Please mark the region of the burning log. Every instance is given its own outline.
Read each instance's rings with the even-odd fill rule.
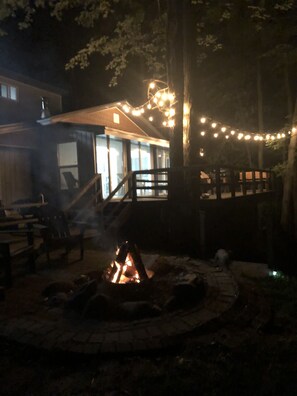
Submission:
[[[148,277],[148,276],[143,263],[142,260],[140,253],[136,245],[134,243],[130,248],[129,250],[136,269],[139,275],[140,281],[142,281],[149,278]]]
[[[142,261],[140,253],[138,249],[135,244],[130,243],[126,241],[118,248],[115,260],[112,262],[111,267],[106,271],[105,278],[109,281],[113,283],[138,283],[149,278],[148,277],[146,270]]]

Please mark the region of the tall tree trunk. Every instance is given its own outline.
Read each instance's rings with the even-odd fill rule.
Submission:
[[[287,101],[287,117],[290,123],[292,123],[293,111],[293,104],[292,95],[291,91],[289,74],[288,59],[287,53],[284,53],[283,57],[284,71],[284,83]]]
[[[177,102],[175,106],[176,115],[175,116],[175,125],[170,132],[170,163],[171,167],[179,167],[183,166],[183,92],[184,88],[183,73],[183,6],[183,2],[179,0],[167,0],[168,13],[167,18],[167,64],[168,82],[169,90],[175,93]]]
[[[197,142],[198,138],[197,129],[197,122],[194,118],[194,108],[193,103],[194,99],[193,92],[194,83],[193,79],[194,73],[194,67],[196,59],[195,55],[196,41],[195,43],[196,33],[196,27],[193,15],[194,15],[193,8],[191,4],[191,0],[183,0],[183,7],[183,52],[184,64],[183,68],[184,74],[184,101],[183,124],[183,145],[184,165],[187,166],[195,164],[197,157],[198,146]]]
[[[293,122],[293,103],[291,90],[290,83],[289,73],[288,58],[287,53],[283,53],[283,62],[284,82],[285,92],[287,100],[287,119],[290,124],[294,123]],[[284,163],[286,161],[287,153],[287,141],[285,141],[282,148],[282,153]]]
[[[258,109],[258,129],[259,133],[263,133],[264,129],[263,108],[263,100],[262,81],[262,77],[261,64],[260,59],[258,59],[257,64],[257,87]],[[258,167],[261,169],[265,168],[264,167],[264,143],[260,141],[259,143],[258,141]]]
[[[283,196],[282,202],[281,225],[284,231],[293,236],[297,239],[297,181],[296,177],[297,167],[296,159],[297,145],[297,133],[293,131],[289,143],[288,152],[288,156],[287,165],[284,177]],[[296,125],[297,121],[297,101],[296,101],[293,120],[293,125]]]

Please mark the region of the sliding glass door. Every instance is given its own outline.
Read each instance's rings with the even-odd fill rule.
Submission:
[[[132,171],[143,170],[148,170],[152,168],[151,149],[149,144],[132,141],[131,144],[131,165]],[[137,192],[141,195],[151,195],[153,191],[147,187],[151,187],[151,183],[147,182],[151,180],[152,176],[148,174],[144,174],[137,177],[138,180],[143,180],[142,184],[145,188]]]
[[[110,136],[102,135],[98,135],[96,138],[96,153],[97,173],[101,173],[102,179],[103,198],[105,198],[118,186],[119,182],[123,179],[124,175],[124,161],[123,144],[122,140],[116,139]],[[122,187],[115,196],[124,196],[124,190]]]

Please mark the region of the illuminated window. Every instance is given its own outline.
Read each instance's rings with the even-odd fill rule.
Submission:
[[[0,85],[1,91],[1,97],[7,98],[8,96],[8,86],[4,84],[2,84]]]
[[[60,180],[60,188],[63,190],[72,190],[79,187],[78,174],[77,146],[76,142],[68,142],[66,143],[62,143],[57,145],[58,164],[59,168]]]
[[[113,113],[113,122],[117,124],[120,124],[120,118],[118,113]]]
[[[0,83],[0,97],[10,99],[14,101],[18,100],[17,99],[17,89],[15,86],[7,85],[9,84]]]

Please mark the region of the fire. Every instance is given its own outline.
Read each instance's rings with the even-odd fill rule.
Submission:
[[[113,283],[139,283],[140,281],[139,275],[135,268],[133,264],[133,260],[129,253],[128,254],[124,263],[123,265],[115,260],[112,262],[111,267],[116,267],[116,271],[114,275],[112,276],[110,281]]]
[[[140,254],[136,246],[126,241],[117,249],[116,254],[116,258],[112,262],[105,274],[105,279],[113,283],[117,283],[121,284],[128,283],[139,283],[143,280],[148,278],[148,276],[144,266],[142,262]]]

